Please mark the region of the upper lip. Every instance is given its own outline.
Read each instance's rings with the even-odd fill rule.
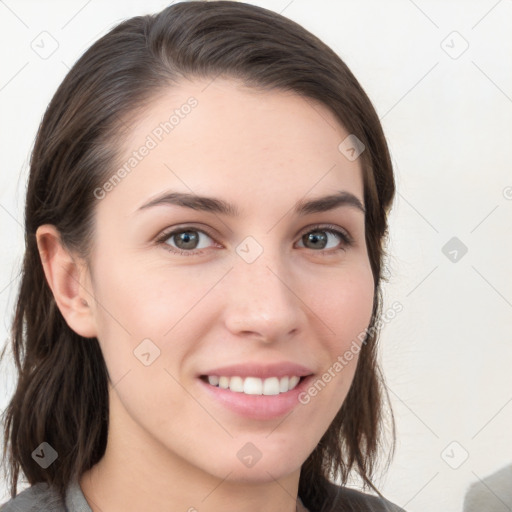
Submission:
[[[281,363],[264,364],[256,363],[243,363],[220,367],[205,371],[200,375],[211,376],[224,376],[229,377],[238,376],[243,378],[250,377],[266,378],[273,377],[298,376],[300,377],[312,375],[313,371],[305,366],[289,362],[283,362]]]

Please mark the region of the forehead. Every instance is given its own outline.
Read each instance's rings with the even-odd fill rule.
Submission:
[[[147,199],[167,189],[193,193],[221,196],[237,204],[242,211],[264,203],[295,201],[306,194],[312,197],[345,189],[363,199],[363,186],[360,159],[351,162],[337,147],[349,134],[325,105],[292,92],[280,90],[265,91],[248,88],[233,80],[217,79],[191,82],[186,81],[163,92],[153,99],[138,116],[120,151],[119,167],[124,166],[126,175],[108,196],[109,201],[123,201],[119,206],[134,209]]]

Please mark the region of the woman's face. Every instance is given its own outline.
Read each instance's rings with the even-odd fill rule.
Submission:
[[[357,200],[364,206],[362,172],[359,159],[348,158],[337,148],[348,135],[326,107],[288,92],[258,92],[221,79],[210,82],[186,82],[154,100],[133,128],[122,150],[120,170],[114,169],[106,184],[96,191],[96,227],[91,264],[91,314],[112,382],[110,435],[124,439],[117,446],[134,446],[133,455],[158,460],[158,466],[178,464],[219,477],[243,481],[267,481],[297,472],[320,440],[343,403],[355,374],[360,342],[358,338],[371,320],[374,284],[365,241],[364,211],[357,207]],[[333,194],[343,199],[303,208],[305,204]]]

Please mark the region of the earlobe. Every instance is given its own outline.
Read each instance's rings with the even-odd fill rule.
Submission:
[[[60,235],[55,226],[46,224],[38,227],[36,234],[37,244],[46,279],[55,299],[57,305],[66,322],[73,331],[84,337],[97,337],[92,296],[92,290],[87,289],[88,283],[86,266],[74,256],[62,245]]]

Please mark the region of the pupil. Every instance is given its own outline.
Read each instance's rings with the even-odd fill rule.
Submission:
[[[177,236],[181,244],[183,242],[186,246],[182,248],[194,248],[194,242],[197,242],[197,235],[192,234],[192,235],[190,234],[194,232],[183,232]],[[190,242],[192,242],[190,247]]]
[[[315,248],[319,246],[319,244],[315,243],[319,241],[321,242],[326,242],[326,238],[325,234],[320,235],[311,233],[307,236],[308,241],[314,242],[313,243]],[[323,249],[324,245],[320,243]],[[316,232],[314,233],[318,233],[320,232]]]

